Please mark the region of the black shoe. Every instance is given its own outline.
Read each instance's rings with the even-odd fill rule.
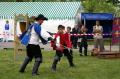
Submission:
[[[77,47],[74,47],[74,49],[77,49]]]
[[[56,67],[54,67],[52,66],[51,70],[55,72],[56,71]]]
[[[20,73],[24,73],[24,71],[19,70]]]
[[[32,77],[33,76],[41,75],[39,73],[32,73]]]
[[[70,67],[75,67],[75,65],[73,64],[71,64]]]
[[[72,67],[76,67],[74,66],[69,66]]]
[[[87,56],[89,55],[85,55],[83,56]]]
[[[19,71],[20,73],[24,73],[24,71]]]
[[[83,56],[81,53],[80,56]]]

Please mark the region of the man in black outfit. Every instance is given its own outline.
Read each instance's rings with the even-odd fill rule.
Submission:
[[[72,35],[73,33],[72,38],[73,48],[77,49],[77,46],[78,36],[77,36],[73,34],[78,34],[78,32],[79,30],[77,25],[75,25],[75,26],[72,30]]]
[[[87,56],[88,45],[87,42],[87,35],[85,35],[87,31],[87,28],[84,26],[82,26],[79,30],[81,31],[78,33],[83,34],[79,36],[78,41],[79,50],[80,56],[83,56],[82,52],[84,47],[84,55]]]

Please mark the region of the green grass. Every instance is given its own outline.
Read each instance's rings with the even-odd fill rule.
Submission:
[[[111,41],[111,39],[109,38],[104,38],[104,42],[103,40],[104,45],[110,45]],[[88,39],[88,45],[94,45],[94,39]]]
[[[18,72],[21,65],[24,59],[24,54],[17,56],[15,63],[13,60],[13,50],[9,50],[5,51],[4,50],[0,50],[0,79],[120,79],[120,59],[99,59],[96,57],[90,57],[92,56],[83,57],[85,56],[81,57],[79,56],[78,52],[74,52],[74,62],[76,66],[77,67],[71,68],[70,68],[67,61],[65,57],[63,57],[61,61],[58,65],[57,70],[56,72],[52,72],[50,68],[53,60],[54,55],[54,51],[48,51],[50,52],[45,51],[41,51],[43,52],[43,62],[40,66],[39,71],[40,75],[38,76],[33,77],[31,74],[32,69],[34,62],[32,62],[27,66],[26,71],[26,72],[22,74]]]

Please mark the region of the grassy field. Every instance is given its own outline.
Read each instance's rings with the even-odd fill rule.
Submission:
[[[4,50],[0,50],[0,79],[120,79],[120,59],[99,59],[96,57],[90,57],[92,56],[83,57],[85,56],[81,57],[79,56],[78,52],[74,52],[74,60],[76,67],[72,68],[70,68],[67,61],[65,57],[63,57],[61,61],[58,65],[57,72],[52,72],[50,68],[51,66],[54,54],[54,51],[48,51],[50,52],[44,51],[43,52],[43,62],[40,67],[39,70],[40,75],[38,76],[34,76],[34,78],[31,74],[32,68],[34,63],[32,62],[28,65],[25,73],[23,74],[19,73],[18,71],[22,62],[23,62],[24,58],[24,54],[19,54],[21,55],[17,56],[15,63],[13,60],[13,50],[9,50],[5,51]]]
[[[105,45],[110,45],[111,41],[111,39],[109,38],[104,38],[104,42],[103,40],[104,44]],[[94,45],[94,39],[88,39],[88,45]]]

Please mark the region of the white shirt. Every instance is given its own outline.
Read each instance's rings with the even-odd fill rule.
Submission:
[[[96,30],[101,30],[99,31],[103,32],[103,27],[101,26],[96,26],[98,25],[94,26],[93,27],[93,31]],[[99,39],[103,38],[103,35],[99,33],[95,33],[94,36],[94,38],[98,38]]]
[[[35,32],[34,27],[34,25],[31,30],[31,35],[30,39],[29,44],[39,45],[39,41],[40,41],[39,35]],[[46,40],[47,41],[49,37],[52,37],[48,32],[41,27],[41,33],[40,33],[42,38]]]
[[[94,26],[93,25],[93,29],[101,30],[103,33],[103,27],[101,26],[96,26],[98,25]]]
[[[34,25],[31,30],[31,35],[30,39],[29,44],[39,45],[39,37],[35,31],[34,29]]]

